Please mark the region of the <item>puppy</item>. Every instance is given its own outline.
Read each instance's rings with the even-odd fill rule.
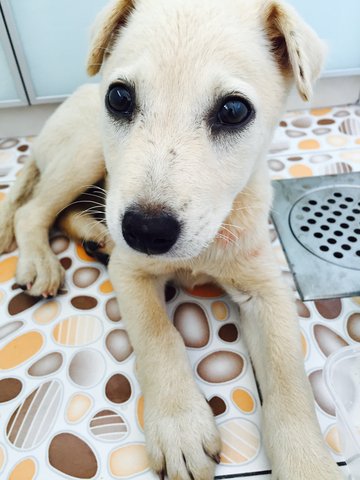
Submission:
[[[315,34],[290,7],[277,0],[115,0],[104,9],[96,22],[88,64],[88,74],[102,73],[101,84],[83,86],[58,109],[34,144],[34,154],[1,209],[0,250],[8,248],[15,234],[20,250],[17,281],[27,286],[30,295],[55,294],[64,277],[58,262],[49,248],[48,231],[58,212],[107,174],[106,223],[115,245],[110,261],[109,272],[136,356],[138,377],[145,399],[145,431],[151,468],[172,480],[211,480],[222,444],[209,406],[192,377],[182,339],[165,314],[164,285],[173,276],[191,286],[209,277],[223,287],[240,307],[242,328],[263,394],[263,433],[275,480],[339,480],[342,476],[323,444],[315,413],[311,391],[304,371],[297,318],[292,295],[285,284],[272,253],[267,224],[272,195],[266,164],[267,148],[293,82],[304,99],[308,99],[322,63],[323,47]],[[88,224],[77,225],[70,208],[62,225],[81,237]],[[112,249],[111,238],[102,224],[95,224],[104,245]]]

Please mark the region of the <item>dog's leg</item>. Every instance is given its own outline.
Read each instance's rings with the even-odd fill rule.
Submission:
[[[113,249],[114,245],[107,228],[103,221],[98,220],[92,215],[79,206],[74,205],[65,209],[59,216],[57,220],[57,224],[62,231],[69,237],[79,243],[82,243],[87,253],[106,265],[109,261],[109,257]]]
[[[15,240],[14,225],[14,218],[17,209],[26,202],[31,195],[39,177],[39,171],[34,160],[30,157],[20,172],[15,183],[11,188],[5,200],[1,202],[0,207],[0,254],[9,251]]]
[[[147,445],[151,467],[161,475],[166,469],[169,480],[213,480],[215,461],[219,462],[220,443],[211,409],[196,385],[186,355],[184,344],[181,337],[167,317],[163,290],[165,281],[140,271],[135,271],[133,266],[121,260],[116,251],[111,258],[109,268],[110,277],[118,296],[121,311],[136,355],[137,375],[144,396],[145,406],[144,416]]]
[[[56,256],[52,251],[49,244],[49,229],[53,224],[59,212],[73,201],[92,184],[98,182],[104,175],[102,158],[95,151],[92,158],[89,154],[84,158],[78,157],[75,163],[72,158],[67,158],[65,152],[59,152],[60,158],[54,160],[42,174],[39,182],[30,201],[18,209],[15,216],[15,232],[20,254],[17,270],[17,283],[26,286],[29,294],[36,296],[55,295],[64,279],[64,271]]]
[[[271,460],[274,480],[339,480],[343,477],[324,445],[314,409],[314,402],[310,386],[305,374],[300,344],[300,334],[294,302],[288,289],[283,282],[278,266],[273,263],[271,247],[265,246],[262,252],[238,262],[237,266],[231,266],[231,278],[223,279],[221,283],[240,306],[242,330],[246,340],[263,396],[263,425],[266,447]]]

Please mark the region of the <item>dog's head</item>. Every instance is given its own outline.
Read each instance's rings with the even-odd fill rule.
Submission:
[[[143,253],[176,259],[195,257],[213,241],[223,222],[232,210],[235,199],[258,169],[265,169],[264,156],[274,128],[282,111],[289,90],[294,81],[301,96],[307,100],[322,63],[322,44],[314,33],[291,8],[275,0],[115,0],[100,13],[96,24],[88,64],[88,72],[92,75],[102,70],[101,92],[103,107],[103,137],[106,166],[109,173],[109,189],[107,205],[107,222],[114,241]]]

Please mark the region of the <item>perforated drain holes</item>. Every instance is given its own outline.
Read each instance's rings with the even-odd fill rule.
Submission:
[[[314,190],[300,199],[293,207],[290,213],[290,224],[293,235],[306,249],[324,260],[343,267],[360,270],[360,188],[343,186],[341,187],[330,187]]]

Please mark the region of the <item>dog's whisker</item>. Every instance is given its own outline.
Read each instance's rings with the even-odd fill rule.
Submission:
[[[234,239],[239,240],[239,237],[233,232],[229,229],[223,225],[220,227],[227,232],[231,235],[232,235]]]
[[[239,229],[241,231],[245,230],[244,229],[244,228],[233,224],[223,223],[222,222],[222,226],[227,226],[227,227]]]

